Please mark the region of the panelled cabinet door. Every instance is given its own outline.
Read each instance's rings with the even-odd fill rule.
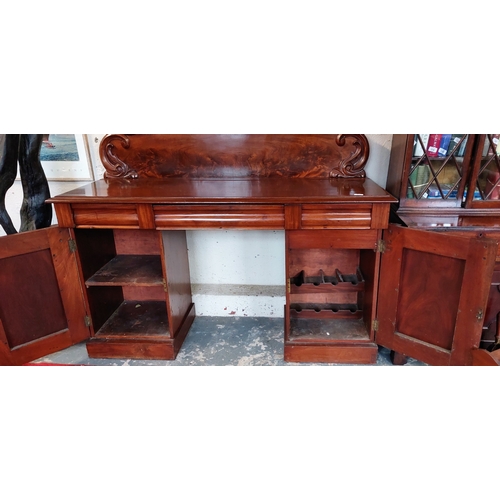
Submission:
[[[1,237],[0,244],[0,365],[20,365],[70,346],[88,338],[90,334],[79,275],[75,251],[69,230],[57,227],[50,228]]]
[[[394,351],[432,365],[471,365],[471,351],[479,345],[496,252],[497,244],[494,240],[464,237],[391,225],[384,233],[386,249],[382,256],[378,311],[379,326],[376,336],[377,343]]]

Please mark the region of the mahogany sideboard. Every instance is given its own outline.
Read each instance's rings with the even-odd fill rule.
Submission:
[[[188,230],[284,230],[285,238],[286,295],[284,313],[284,359],[291,362],[375,363],[380,345],[431,364],[472,364],[471,352],[478,347],[481,335],[480,310],[484,310],[488,295],[487,287],[467,287],[471,280],[492,271],[498,244],[487,239],[437,234],[389,224],[390,205],[397,199],[365,176],[364,168],[370,151],[366,136],[356,134],[338,135],[113,135],[103,138],[99,152],[106,171],[105,178],[51,199],[56,211],[59,226],[0,239],[0,364],[20,364],[85,340],[90,357],[152,359],[175,359],[194,319],[186,239]]]

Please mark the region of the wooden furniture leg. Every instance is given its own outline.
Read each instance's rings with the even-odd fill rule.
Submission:
[[[391,350],[390,355],[391,362],[395,365],[404,365],[408,362],[408,357],[397,352]]]

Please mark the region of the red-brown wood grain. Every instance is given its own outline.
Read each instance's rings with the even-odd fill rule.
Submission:
[[[471,349],[479,345],[482,327],[482,318],[486,309],[490,277],[494,266],[497,244],[492,240],[443,235],[432,232],[391,226],[385,237],[388,248],[382,257],[381,278],[379,296],[384,298],[378,302],[378,316],[380,327],[376,335],[377,343],[406,356],[412,357],[433,365],[470,364]]]
[[[187,315],[193,306],[192,297],[186,237],[185,231],[162,231],[163,253],[163,259],[164,273],[166,281],[166,293],[170,329],[175,338],[181,331],[186,318],[191,319]]]
[[[51,228],[2,237],[0,248],[0,287],[2,291],[0,299],[0,364],[22,364],[37,358],[68,347],[89,337],[90,332],[85,323],[86,312],[76,259],[69,246],[70,232],[66,229],[51,226]]]
[[[73,204],[75,209],[84,209],[90,212],[102,203],[102,210],[126,209],[131,207],[117,207],[118,204],[130,204],[136,214],[135,204],[140,203],[145,204],[226,203],[239,204],[258,203],[281,204],[327,203],[338,202],[362,204],[367,203],[395,203],[396,199],[370,179],[317,179],[269,178],[242,180],[226,179],[211,179],[207,180],[178,178],[164,179],[145,179],[132,181],[121,179],[99,180],[87,185],[79,187],[50,199],[49,201],[56,204]],[[363,185],[362,193],[344,189],[346,184],[352,182]]]
[[[315,271],[319,265],[334,272],[337,266],[345,273],[356,273],[361,266],[374,275],[368,277],[368,287],[342,284],[333,291],[310,293],[306,291],[287,293],[287,308],[293,299],[305,306],[306,312],[292,312],[304,327],[303,317],[317,323],[318,314],[327,321],[318,323],[326,327],[332,319],[346,321],[348,333],[327,339],[317,327],[312,338],[293,339],[295,352],[303,361],[336,360],[349,363],[349,349],[354,359],[373,363],[376,352],[371,324],[376,306],[365,303],[364,296],[375,298],[378,268],[376,257],[367,257],[367,252],[375,254],[376,242],[388,221],[389,206],[396,199],[365,177],[364,168],[370,150],[364,135],[139,135],[109,135],[101,142],[101,158],[106,169],[106,178],[51,199],[60,209],[62,223],[75,228],[78,245],[86,246],[79,253],[82,271],[88,286],[85,293],[93,319],[93,337],[89,343],[89,355],[110,357],[175,356],[194,318],[185,233],[185,229],[284,229],[287,234],[287,272]],[[152,341],[147,333],[128,331],[142,324],[149,325],[147,318],[128,321],[120,312],[130,310],[129,301],[138,301],[132,308],[133,313],[140,312],[141,301],[161,300],[159,282],[140,270],[144,266],[126,263],[129,255],[143,262],[159,254],[163,271],[166,317],[170,328]],[[361,352],[357,351],[357,343],[363,344]]]
[[[364,166],[369,156],[369,146],[366,137],[360,134],[175,134],[168,135],[150,134],[133,134],[125,135],[115,134],[104,137],[100,145],[100,156],[108,177],[121,177],[126,178],[149,177],[234,178],[267,177],[274,176],[287,178],[365,177]]]

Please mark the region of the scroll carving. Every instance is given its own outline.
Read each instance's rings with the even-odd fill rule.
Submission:
[[[272,177],[329,179],[327,178],[365,178],[364,167],[369,157],[369,146],[366,137],[360,134],[202,134],[172,134],[168,135],[144,134],[113,134],[105,137],[101,142],[100,151],[101,160],[106,170],[105,177],[109,179],[166,178],[176,177],[205,179],[222,178],[245,179]]]
[[[102,163],[106,170],[105,175],[106,178],[138,178],[137,172],[133,169],[132,169],[115,154],[116,147],[115,142],[119,143],[123,149],[128,149],[130,146],[130,140],[127,135],[113,134],[105,137],[101,142],[99,151]]]
[[[365,177],[366,175],[364,168],[369,156],[369,144],[366,136],[359,134],[339,134],[336,139],[336,142],[339,146],[344,147],[346,143],[346,138],[350,137],[354,139],[353,144],[356,148],[348,158],[341,160],[338,167],[333,169],[330,173],[330,177],[341,177],[345,178],[356,177]]]

